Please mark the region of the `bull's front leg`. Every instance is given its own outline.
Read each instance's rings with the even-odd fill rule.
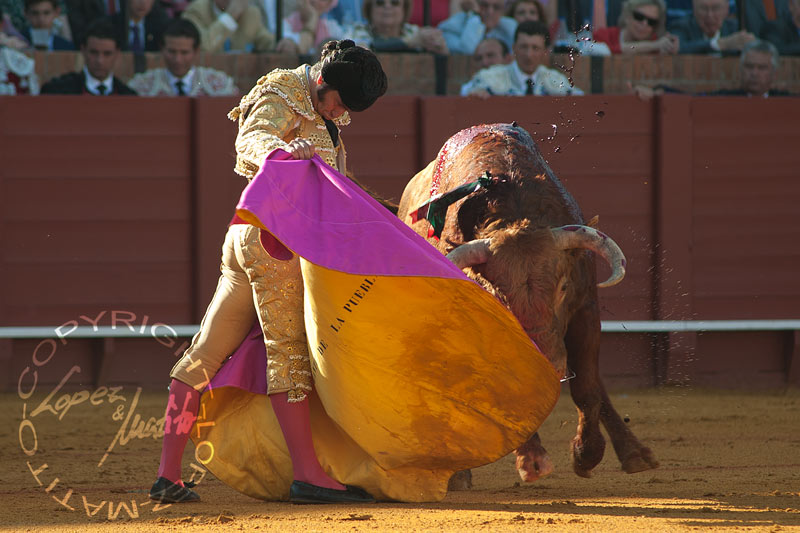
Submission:
[[[608,396],[599,374],[599,339],[600,335],[599,316],[591,304],[576,314],[570,324],[565,340],[567,348],[569,365],[575,371],[576,377],[570,382],[572,396],[579,413],[578,431],[572,442],[574,472],[584,477],[589,477],[593,468],[600,462],[604,454],[605,442],[599,427],[600,420],[606,429],[623,470],[628,473],[634,473],[658,467],[659,463],[650,449],[641,444],[616,411]]]
[[[516,460],[516,468],[522,480],[526,482],[531,482],[548,475],[553,471],[553,465],[549,457],[547,452],[542,445],[540,438],[537,432],[527,441],[515,450]]]
[[[591,477],[591,472],[603,459],[605,448],[605,440],[600,429],[600,416],[603,405],[604,390],[600,378],[598,361],[599,357],[600,325],[599,314],[595,301],[585,306],[573,315],[565,337],[568,365],[576,375],[570,382],[571,396],[577,408],[579,417],[576,435],[572,441],[573,471],[581,477]]]

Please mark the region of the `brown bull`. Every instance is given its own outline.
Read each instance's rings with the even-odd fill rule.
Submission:
[[[479,125],[459,132],[444,145],[436,159],[410,181],[401,198],[398,216],[418,233],[428,237],[431,225],[425,220],[413,222],[410,214],[437,193],[444,193],[489,173],[491,182],[448,207],[440,240],[429,241],[511,310],[531,338],[562,375],[575,373],[569,387],[579,414],[577,433],[572,442],[573,471],[586,478],[604,455],[605,441],[598,424],[604,425],[624,470],[630,474],[659,466],[651,450],[641,444],[620,417],[612,405],[600,377],[598,364],[600,328],[595,261],[590,249],[604,258],[612,267],[611,277],[598,286],[609,286],[621,281],[626,264],[620,248],[609,238],[585,224],[578,205],[549,168],[529,134],[514,124]],[[536,434],[516,450],[518,471],[524,481],[532,481],[551,472],[552,465]]]

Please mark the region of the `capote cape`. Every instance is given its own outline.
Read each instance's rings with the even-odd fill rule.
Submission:
[[[381,500],[440,501],[446,494],[449,477],[456,471],[486,464],[501,458],[528,439],[555,406],[560,390],[559,376],[507,309],[365,192],[319,159],[294,160],[283,150],[275,150],[242,194],[236,216],[269,232],[262,241],[274,256],[300,255],[305,288],[305,319],[315,390],[310,399],[313,442],[322,466],[339,482],[361,486]],[[282,434],[267,397],[265,347],[257,324],[202,395],[200,414],[192,434],[197,448],[196,458],[223,482],[250,496],[266,499],[287,499],[293,469]]]

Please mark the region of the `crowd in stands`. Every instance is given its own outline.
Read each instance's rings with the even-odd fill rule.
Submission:
[[[136,94],[149,95],[226,95],[240,92],[226,73],[193,65],[198,51],[213,53],[277,53],[314,56],[327,40],[348,38],[377,52],[391,52],[471,55],[476,75],[462,87],[462,95],[556,95],[583,94],[560,71],[550,68],[550,51],[590,55],[635,54],[690,54],[741,55],[755,43],[764,54],[769,44],[781,55],[800,55],[800,0],[430,0],[426,11],[423,0],[0,0],[0,94],[39,92],[28,51],[80,50],[84,69],[50,80],[40,88],[42,93]],[[135,62],[137,74],[126,84],[113,76],[113,66],[121,50],[141,57],[145,52],[161,52],[165,68],[145,71],[146,61]],[[777,69],[777,56],[769,61]]]

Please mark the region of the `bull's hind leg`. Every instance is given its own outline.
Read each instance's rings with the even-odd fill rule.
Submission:
[[[651,450],[640,443],[633,433],[620,417],[603,388],[603,407],[601,413],[601,420],[611,440],[617,456],[621,463],[623,470],[628,473],[634,473],[656,468],[660,465]]]
[[[579,417],[576,435],[571,442],[573,461],[573,469],[577,475],[590,478],[591,472],[603,458],[605,449],[605,440],[600,430],[600,417],[605,394],[600,379],[598,362],[600,334],[599,314],[595,304],[583,308],[574,315],[569,325],[565,339],[568,366],[576,374],[569,383],[572,398],[577,408]]]

